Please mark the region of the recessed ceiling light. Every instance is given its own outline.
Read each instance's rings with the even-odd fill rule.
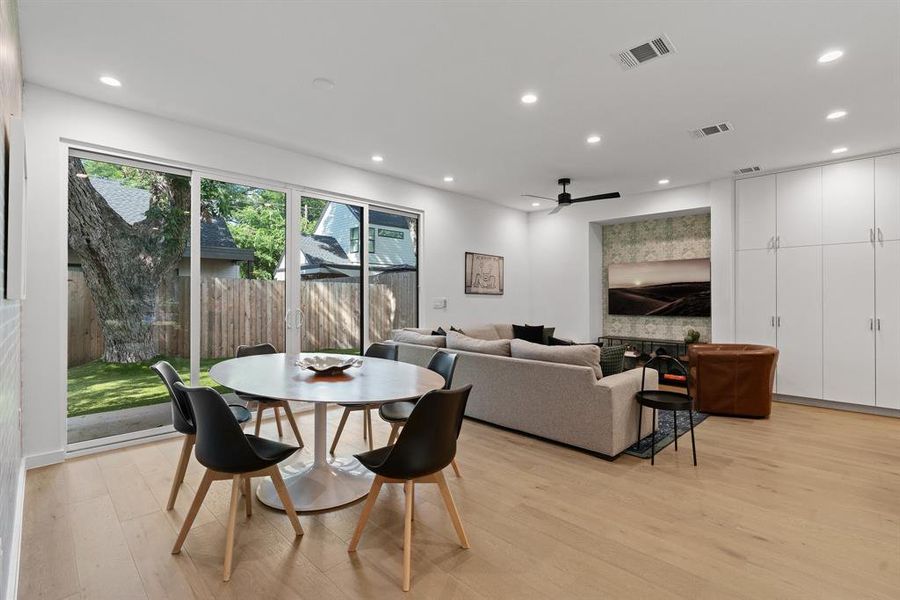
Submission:
[[[537,96],[533,93],[525,93],[521,98],[521,102],[525,104],[532,104],[537,102]]]
[[[846,147],[837,147],[832,150],[833,155],[834,154],[838,154],[846,152],[849,149]]]
[[[448,175],[443,177],[443,181],[447,183],[450,183],[454,181],[454,177],[450,175]]]
[[[843,51],[839,50],[831,50],[821,55],[818,59],[818,63],[826,63],[831,62],[838,59],[843,55]]]
[[[587,137],[586,141],[590,144],[595,144],[600,142],[602,138],[598,135],[594,134]]]
[[[847,115],[847,111],[843,110],[837,110],[827,114],[826,118],[829,120],[835,120],[843,118]]]
[[[531,205],[533,207],[538,207],[540,206],[540,202],[532,202]]]
[[[113,87],[121,87],[121,82],[117,79],[111,76],[101,76],[99,80],[104,84]]]
[[[659,185],[666,185],[670,183],[670,180],[668,179],[660,179],[658,182]]]
[[[384,158],[380,155],[376,154],[371,156],[371,160],[378,163],[383,162]]]
[[[320,77],[313,79],[312,83],[315,88],[321,90],[330,90],[335,87],[335,83],[332,80],[325,78]]]

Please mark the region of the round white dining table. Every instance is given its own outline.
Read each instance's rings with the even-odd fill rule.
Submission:
[[[314,457],[311,462],[298,458],[280,467],[296,512],[315,512],[338,508],[365,497],[370,488],[373,476],[355,457],[330,457],[327,453],[327,405],[332,403],[349,404],[375,404],[404,400],[413,400],[444,385],[444,380],[439,374],[419,366],[391,360],[363,357],[362,367],[352,367],[337,376],[322,376],[296,365],[298,359],[308,356],[344,356],[319,353],[287,354],[282,353],[235,358],[218,363],[210,369],[209,375],[217,383],[233,390],[274,399],[313,403],[315,423]],[[257,497],[262,503],[273,508],[285,510],[271,481],[266,479],[258,486]]]

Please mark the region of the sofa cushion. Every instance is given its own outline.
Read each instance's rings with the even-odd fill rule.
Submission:
[[[601,367],[604,377],[622,372],[624,368],[624,358],[626,349],[625,345],[601,347],[600,362]]]
[[[463,330],[457,330],[457,332],[466,336],[482,340],[499,340],[500,338],[495,327],[492,325],[484,325],[486,326],[474,327],[467,327]]]
[[[599,379],[603,377],[603,372],[600,366],[600,348],[594,345],[550,346],[546,346],[513,338],[510,342],[511,357],[580,366],[587,366],[593,369],[595,376]]]
[[[525,325],[519,325],[513,324],[512,326],[515,339],[519,339],[538,344],[543,344],[544,325],[535,326]]]
[[[502,356],[510,356],[510,340],[488,340],[475,338],[451,331],[446,335],[446,348],[472,352]]]
[[[500,340],[501,339],[511,339],[514,337],[513,328],[512,324],[506,323],[496,324],[493,325]]]
[[[395,330],[393,336],[393,341],[397,342],[437,347],[442,348],[447,346],[445,337],[438,335],[429,335],[407,330]]]

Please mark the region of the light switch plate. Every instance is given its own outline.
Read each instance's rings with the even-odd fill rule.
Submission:
[[[433,302],[433,308],[438,309],[447,309],[447,298],[435,298]]]

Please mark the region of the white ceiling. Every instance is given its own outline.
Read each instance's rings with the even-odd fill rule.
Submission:
[[[828,160],[834,146],[848,146],[850,155],[900,147],[900,1],[748,2],[531,2],[527,3],[333,2],[62,2],[19,0],[25,80],[99,100],[197,124],[438,187],[444,187],[530,211],[532,202],[519,194],[556,195],[556,178],[569,175],[574,196],[617,190],[625,194],[655,189],[661,177],[678,186],[730,176],[735,168],[756,164],[768,169]],[[609,54],[667,33],[679,52],[625,73]],[[735,132],[701,140],[690,138],[687,130],[728,120]],[[845,50],[843,59],[820,66],[816,57],[832,47]],[[826,123],[825,114],[836,107],[850,111],[843,121]],[[327,92],[312,87],[316,76],[333,79],[337,87]],[[124,85],[116,90],[97,82],[103,73],[118,77]],[[525,91],[535,91],[540,101],[527,107],[518,100]],[[590,132],[604,137],[597,147],[584,143]],[[385,155],[381,165],[370,161],[373,152]],[[451,185],[441,181],[447,173],[457,178]]]

